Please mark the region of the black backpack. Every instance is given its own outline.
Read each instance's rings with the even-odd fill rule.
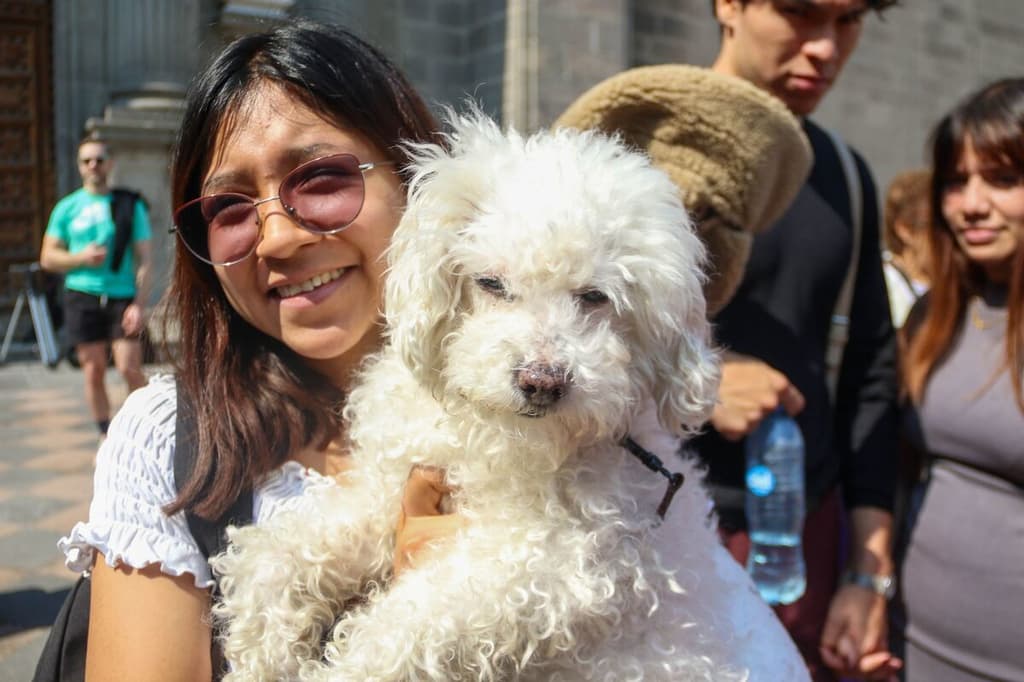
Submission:
[[[139,193],[123,188],[114,188],[111,193],[111,214],[115,226],[115,230],[110,268],[112,272],[116,272],[120,269],[124,255],[131,240],[134,221],[135,206],[138,201],[142,201],[145,207],[146,203]]]
[[[88,576],[81,576],[73,585],[58,614],[40,655],[32,682],[83,682],[84,676],[90,605],[91,581]],[[253,502],[252,491],[247,491],[240,496],[224,515],[214,521],[205,520],[186,510],[186,516],[191,534],[206,558],[220,552],[226,544],[225,528],[229,525],[244,525],[252,522]],[[175,481],[179,488],[187,480],[194,466],[196,450],[194,415],[189,404],[183,400],[181,390],[177,391],[176,436],[174,467]],[[213,670],[223,674],[223,658],[214,636],[212,656]]]

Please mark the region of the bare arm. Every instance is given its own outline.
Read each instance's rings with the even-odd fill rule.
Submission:
[[[122,320],[122,326],[126,334],[133,335],[142,331],[144,324],[144,313],[149,296],[151,281],[151,257],[152,251],[151,242],[147,240],[133,243],[133,254],[136,270],[135,274],[136,292],[133,303],[126,308]]]
[[[86,681],[95,682],[130,679],[151,682],[192,682],[211,679],[211,631],[209,625],[210,599],[208,591],[195,587],[193,575],[186,573],[179,577],[164,575],[156,564],[140,569],[107,566],[102,556],[98,556],[93,572],[88,645],[86,661]]]
[[[889,653],[887,639],[887,607],[885,598],[867,588],[856,585],[842,585],[833,598],[822,636],[821,651],[823,661],[843,676],[867,679],[891,679],[902,666],[902,661]],[[891,575],[894,569],[891,553],[892,515],[881,508],[859,507],[850,511],[851,541],[848,569],[868,575]]]
[[[40,264],[44,270],[57,273],[63,273],[82,267],[98,267],[105,261],[107,253],[106,247],[95,244],[91,244],[81,251],[74,253],[69,252],[65,244],[62,240],[49,236],[44,236],[40,257]]]
[[[136,286],[135,302],[144,308],[149,298],[151,283],[152,248],[151,241],[147,241],[133,243],[133,254],[136,270],[135,280]]]

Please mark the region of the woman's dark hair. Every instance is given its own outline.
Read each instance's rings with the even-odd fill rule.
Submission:
[[[211,266],[194,259],[178,240],[171,284],[168,293],[168,325],[179,325],[176,365],[178,389],[194,410],[197,454],[193,475],[167,510],[169,514],[188,507],[202,517],[215,518],[224,512],[244,489],[251,488],[301,447],[323,447],[340,433],[341,390],[311,368],[292,350],[246,323],[229,303]],[[219,135],[235,123],[251,94],[266,83],[280,86],[305,105],[336,125],[359,133],[402,169],[408,159],[401,142],[433,142],[440,126],[404,76],[379,51],[344,29],[301,20],[262,33],[247,35],[233,42],[191,83],[172,161],[172,207],[197,197]]]
[[[967,144],[984,163],[1014,171],[1020,182],[1024,183],[1024,78],[995,81],[964,100],[938,123],[931,136],[933,174],[930,190],[932,228],[929,232],[930,262],[934,273],[924,315],[914,324],[907,327],[913,331],[907,343],[903,371],[906,390],[913,401],[919,402],[931,373],[952,346],[964,318],[970,298],[983,292],[987,279],[982,269],[970,261],[958,245],[953,230],[942,213],[943,198],[947,187],[962,173],[957,169]],[[1018,405],[1024,412],[1024,392],[1021,385],[1024,372],[1024,248],[1018,248],[1013,260],[1008,288],[1006,350],[1006,361]]]

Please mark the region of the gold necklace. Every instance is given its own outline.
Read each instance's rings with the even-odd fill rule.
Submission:
[[[987,320],[981,317],[978,313],[978,309],[982,303],[981,299],[979,298],[971,302],[970,308],[972,325],[979,330],[986,330],[994,327],[1006,319],[1006,310],[999,311],[997,318]]]

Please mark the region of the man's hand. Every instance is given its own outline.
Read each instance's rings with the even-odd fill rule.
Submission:
[[[134,302],[127,306],[123,314],[121,324],[125,335],[129,337],[134,337],[142,331],[144,326],[144,315],[142,307],[138,304]]]
[[[81,251],[77,253],[82,266],[87,267],[96,267],[100,266],[104,263],[107,256],[107,251],[106,247],[98,243],[90,243]]]
[[[820,652],[825,663],[839,676],[859,679],[897,681],[897,673],[902,667],[902,660],[889,653],[887,644],[886,603],[884,598],[869,589],[855,585],[844,585],[838,590],[831,603],[822,638]]]
[[[441,469],[416,466],[411,472],[404,489],[401,512],[396,529],[396,538],[393,562],[393,571],[395,578],[429,554],[443,540],[452,536],[465,525],[465,519],[455,514],[442,514],[442,503],[452,489],[445,483],[445,473]]]
[[[726,353],[723,358],[722,375],[718,400],[711,417],[711,425],[727,440],[739,440],[753,431],[765,416],[772,412],[781,404],[788,414],[795,416],[803,410],[805,403],[803,395],[783,374],[763,362],[752,357],[733,353]]]

